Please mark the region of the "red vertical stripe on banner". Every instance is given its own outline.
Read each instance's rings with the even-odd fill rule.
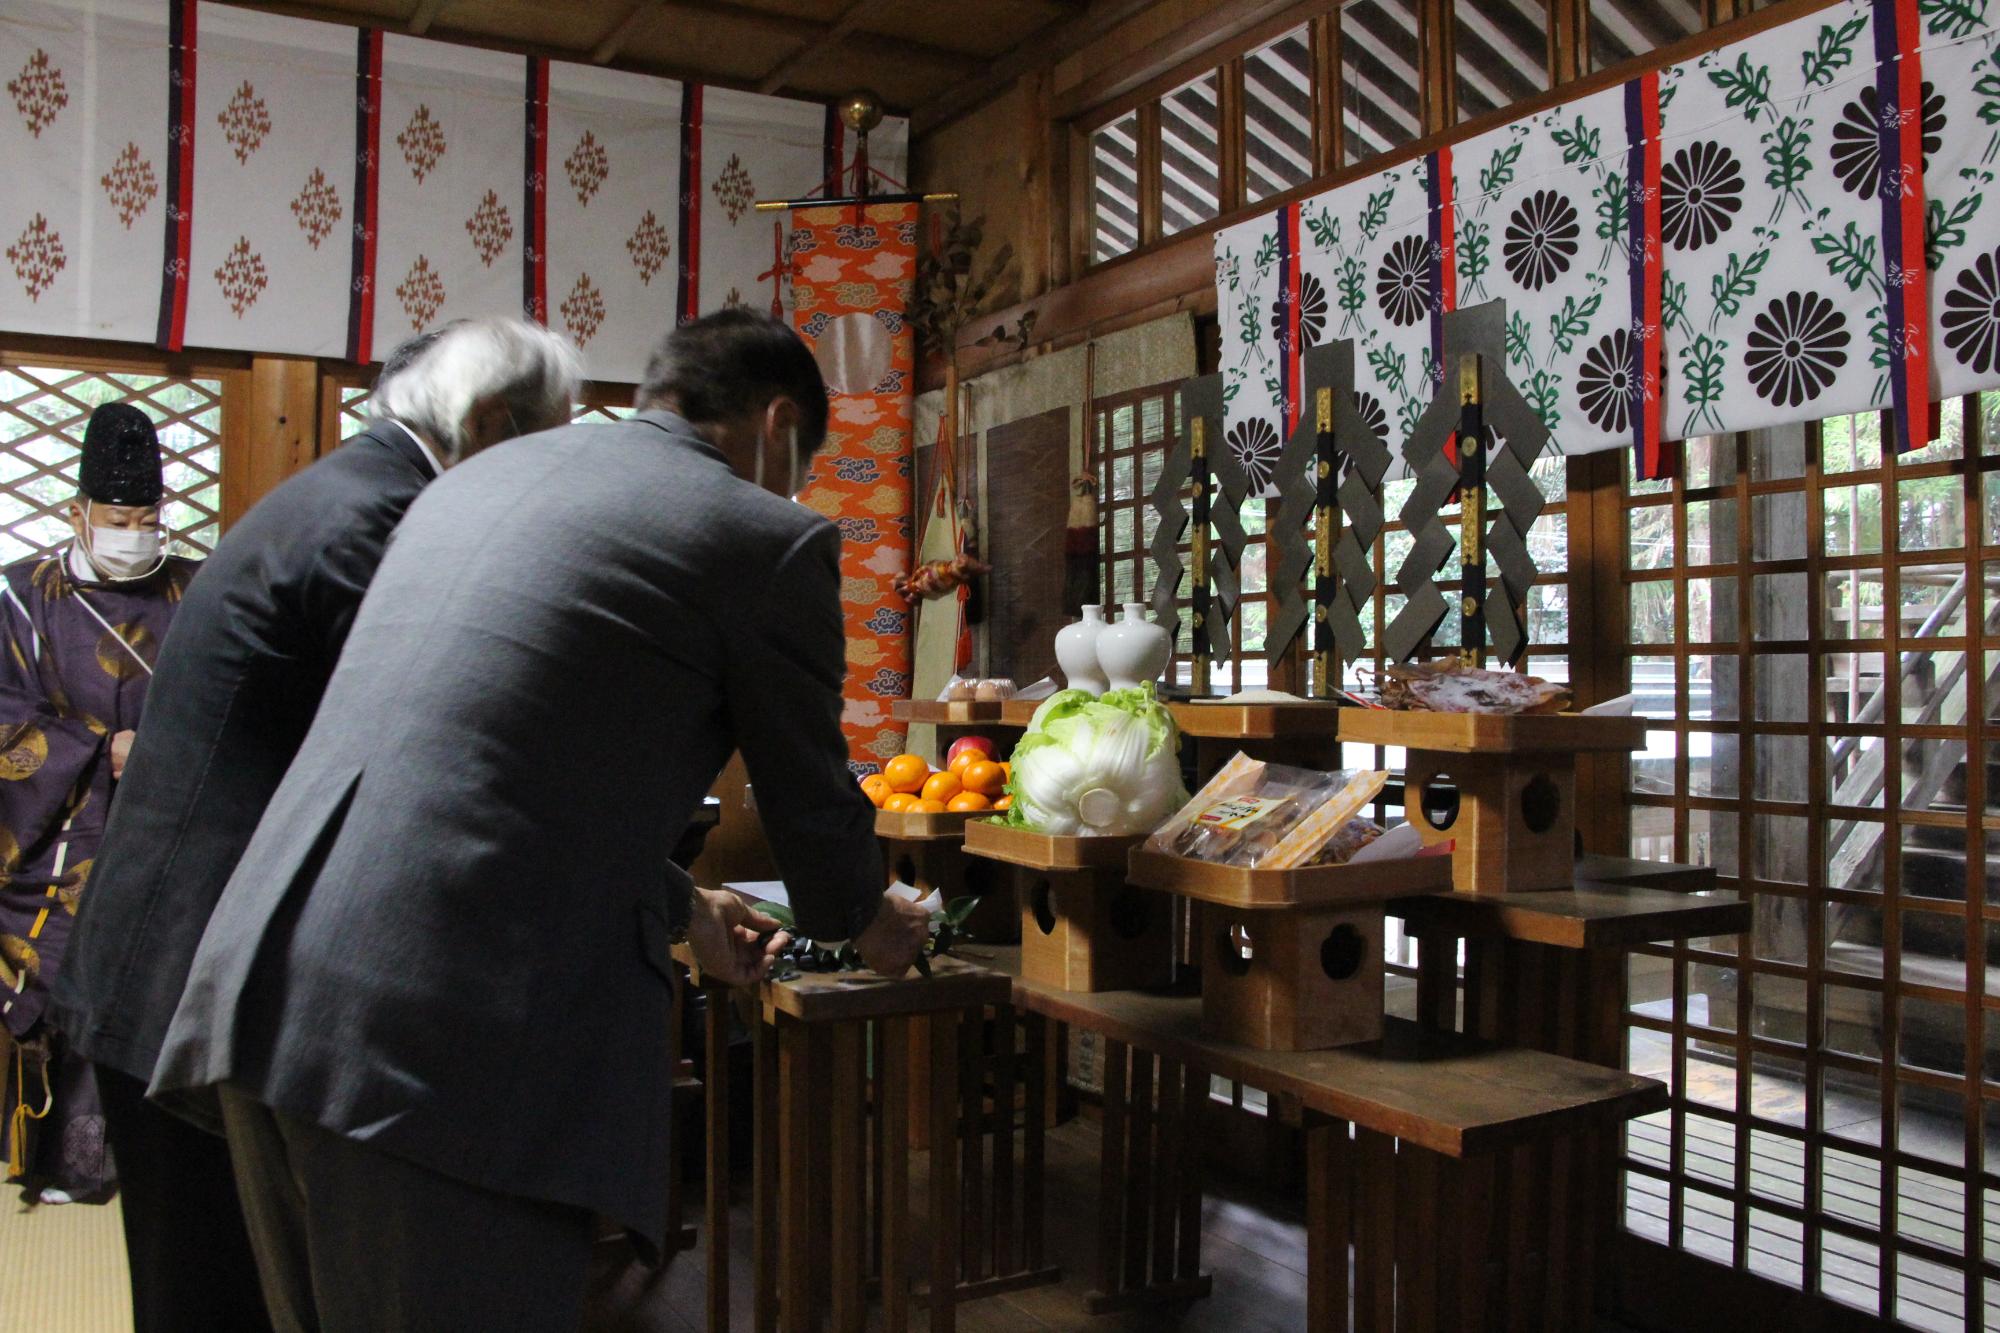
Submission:
[[[169,142],[165,249],[161,307],[156,336],[159,347],[178,351],[183,345],[189,285],[194,166],[197,53],[197,0],[177,0],[170,11],[169,92]]]
[[[1917,0],[1888,0],[1895,3],[1898,67],[1902,177],[1900,271],[1889,275],[1901,285],[1904,322],[1902,372],[1905,378],[1908,448],[1914,449],[1931,442],[1936,436],[1930,392],[1928,269],[1925,251],[1927,201],[1922,152],[1922,29]]]
[[[383,38],[380,30],[361,31],[357,63],[356,166],[355,193],[357,215],[354,230],[347,359],[364,364],[373,360],[372,335],[378,221]]]
[[[1642,289],[1643,295],[1642,327],[1637,331],[1642,343],[1642,397],[1638,404],[1645,478],[1654,480],[1664,475],[1666,462],[1662,436],[1663,407],[1661,373],[1663,358],[1663,255],[1661,221],[1661,129],[1658,74],[1652,71],[1641,78],[1642,174],[1638,195],[1643,209]]]
[[[1448,381],[1444,364],[1444,315],[1456,309],[1455,238],[1455,203],[1451,148],[1447,145],[1429,155],[1428,207],[1427,231],[1431,249],[1432,302],[1429,316],[1432,392],[1442,394]],[[1444,454],[1454,468],[1460,463],[1455,434],[1446,440]]]
[[[525,173],[527,227],[528,233],[524,250],[524,311],[529,318],[547,324],[548,311],[546,284],[547,240],[548,122],[549,61],[533,56],[527,58]]]
[[[1302,381],[1300,309],[1302,261],[1300,247],[1300,205],[1295,201],[1280,210],[1281,246],[1281,299],[1285,302],[1284,336],[1281,348],[1284,437],[1288,440],[1295,429],[1301,412]]]
[[[1455,190],[1452,149],[1449,144],[1437,149],[1435,160],[1440,266],[1439,313],[1449,313],[1456,309],[1455,216]]]
[[[700,203],[702,195],[701,129],[703,101],[702,84],[684,84],[680,132],[681,187],[679,229],[680,257],[677,302],[678,320],[684,323],[697,317],[699,312],[700,227]]]
[[[1657,75],[1649,74],[1627,82],[1622,89],[1627,148],[1625,181],[1627,290],[1630,315],[1624,367],[1629,409],[1633,469],[1640,478],[1655,479],[1665,475],[1669,462],[1662,440],[1661,372],[1663,356],[1662,300],[1663,258],[1660,228],[1660,119]]]

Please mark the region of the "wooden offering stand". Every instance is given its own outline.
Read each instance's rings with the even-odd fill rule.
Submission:
[[[1576,757],[1579,753],[1627,752],[1644,746],[1645,722],[1640,718],[1583,716],[1578,714],[1502,715],[1399,710],[1348,709],[1339,720],[1341,741],[1406,748],[1405,805],[1410,820],[1427,843],[1453,842],[1454,886],[1464,893],[1508,893],[1569,888],[1574,884]]]
[[[888,980],[865,973],[806,973],[759,987],[755,1053],[753,1199],[754,1329],[766,1333],[818,1330],[828,1320],[841,1333],[869,1327],[868,1294],[879,1290],[884,1329],[908,1329],[912,1306],[928,1306],[931,1329],[954,1329],[957,1305],[964,1299],[1060,1280],[1060,1270],[1041,1267],[1043,1118],[1031,1114],[1025,1121],[1017,1192],[1013,1126],[1020,1075],[1027,1078],[1030,1105],[1046,1093],[1042,1075],[1046,1030],[1039,1020],[1029,1027],[1029,1059],[1013,1060],[1016,1029],[1009,977],[953,957],[931,960],[932,976]],[[709,1087],[707,1328],[713,1333],[730,1329],[727,1204],[729,1185],[726,1082]],[[928,1214],[920,1234],[910,1219],[911,1040],[916,1023],[922,1023],[932,1065],[960,1075],[929,1080],[922,1112],[929,1124]],[[1006,1040],[989,1096],[981,1045],[989,1010],[999,1013]],[[927,1286],[913,1291],[907,1259],[922,1237],[928,1250]],[[989,1135],[995,1147],[990,1206],[987,1201],[983,1150]]]
[[[1377,1039],[1383,1032],[1385,904],[1389,899],[1448,890],[1451,880],[1450,857],[1440,855],[1285,870],[1258,870],[1205,863],[1138,847],[1130,854],[1130,881],[1185,896],[1209,905],[1200,917],[1203,1035],[1261,1050],[1315,1050]]]
[[[1172,981],[1174,959],[1173,904],[1166,895],[1127,883],[1125,859],[1143,837],[1069,837],[1040,834],[978,819],[966,828],[965,852],[1018,867],[1023,974],[1038,982],[1070,990],[1093,991],[1162,986]]]
[[[1303,701],[1287,703],[1237,704],[1224,701],[1171,702],[1168,708],[1183,738],[1195,745],[1196,775],[1204,780],[1239,750],[1259,759],[1308,767],[1323,767],[1330,748],[1337,739],[1343,707],[1328,701]]]
[[[1277,1112],[1306,1130],[1308,1329],[1587,1329],[1600,1232],[1586,1216],[1586,1179],[1573,1168],[1580,1142],[1612,1137],[1622,1121],[1666,1106],[1666,1088],[1654,1080],[1533,1051],[1501,1049],[1389,1019],[1380,1040],[1335,1050],[1271,1053],[1217,1040],[1205,1033],[1201,1002],[1191,996],[1130,992],[1081,995],[1021,978],[1014,983],[1017,1008],[1100,1034],[1105,1040],[1102,1187],[1093,1314],[1204,1294],[1211,1283],[1200,1272],[1200,1144],[1211,1076],[1266,1090]],[[1012,951],[979,951],[994,967],[1019,974]]]

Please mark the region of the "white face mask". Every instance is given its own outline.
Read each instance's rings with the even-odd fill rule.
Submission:
[[[162,559],[163,536],[158,529],[130,529],[106,527],[90,524],[87,554],[92,564],[101,574],[112,579],[132,579],[151,573]],[[90,512],[86,505],[86,520]]]

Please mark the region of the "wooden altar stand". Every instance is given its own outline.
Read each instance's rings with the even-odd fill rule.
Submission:
[[[912,1308],[927,1308],[932,1330],[952,1330],[962,1301],[1061,1280],[1042,1254],[1044,1119],[1031,1113],[1022,1124],[1017,1159],[1014,1128],[1019,1103],[1038,1108],[1046,1099],[1047,1024],[1036,1015],[1017,1025],[1008,976],[949,957],[931,960],[932,976],[887,981],[865,973],[808,973],[758,987],[754,1059],[752,1249],[755,1294],[751,1325],[760,1333],[800,1333],[826,1325],[841,1333],[867,1327],[870,1293],[879,1295],[885,1329],[908,1329]],[[706,1205],[707,1330],[729,1330],[729,1098],[726,1070],[707,1085]],[[912,1048],[921,1027],[929,1067],[953,1076],[924,1080],[930,1158],[924,1230],[929,1258],[922,1287],[914,1287],[907,1260],[918,1236],[911,1217],[909,1155],[912,1151]],[[709,1049],[726,1048],[726,990],[711,991]],[[1013,1038],[1024,1028],[1028,1047],[1017,1061]]]
[[[1667,1088],[1653,1080],[1537,1051],[1500,1048],[1391,1019],[1380,1041],[1324,1051],[1265,1051],[1203,1037],[1198,997],[1146,992],[1076,993],[1015,976],[1015,1007],[1100,1034],[1106,1039],[1100,1220],[1093,1313],[1195,1298],[1211,1289],[1200,1268],[1200,1144],[1211,1076],[1242,1082],[1295,1109],[1307,1137],[1308,1329],[1588,1328],[1598,1232],[1581,1223],[1589,1181],[1567,1166],[1584,1141],[1667,1105]],[[1019,973],[1015,951],[977,950],[995,969]]]

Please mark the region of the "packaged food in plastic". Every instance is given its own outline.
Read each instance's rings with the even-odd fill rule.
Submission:
[[[1312,863],[1316,865],[1347,864],[1358,852],[1383,836],[1384,830],[1377,824],[1364,818],[1355,817],[1348,820],[1319,852]]]
[[[1388,776],[1380,770],[1322,772],[1266,763],[1237,753],[1186,806],[1157,830],[1147,845],[1155,851],[1218,864],[1250,868],[1289,869],[1310,864],[1380,792]]]

